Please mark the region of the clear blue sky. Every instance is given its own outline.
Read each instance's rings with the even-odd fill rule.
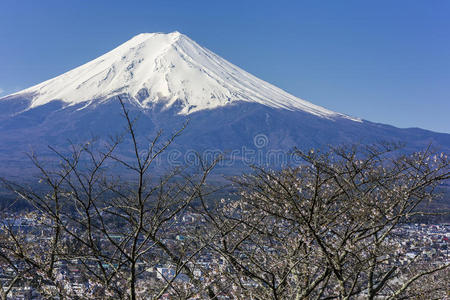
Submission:
[[[211,1],[189,0],[175,1],[129,1],[99,0],[93,1],[1,0],[0,5],[0,82],[1,96],[49,79],[97,57],[141,32],[169,32],[178,30],[226,59],[259,77],[276,85],[299,97],[330,109],[377,122],[387,123],[400,127],[418,127],[450,133],[450,0],[437,0],[315,1],[249,1],[243,0]]]

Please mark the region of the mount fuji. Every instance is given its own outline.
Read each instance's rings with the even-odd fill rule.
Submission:
[[[0,99],[0,174],[21,173],[27,160],[24,154],[33,150],[44,155],[50,155],[46,145],[61,146],[67,145],[69,140],[76,143],[85,141],[94,136],[103,138],[122,131],[124,123],[118,97],[124,100],[128,108],[139,117],[138,130],[146,136],[151,136],[161,129],[169,133],[180,128],[188,118],[190,123],[172,147],[182,154],[189,150],[201,151],[210,150],[231,151],[243,149],[272,150],[288,151],[294,147],[306,148],[347,143],[371,143],[381,141],[403,142],[406,150],[420,150],[430,145],[447,153],[450,149],[450,134],[432,132],[416,128],[402,129],[387,125],[375,123],[332,111],[296,97],[252,75],[201,46],[186,36],[178,32],[168,34],[158,33],[139,34],[111,51],[83,65],[54,78]],[[258,145],[254,137],[264,137],[264,145]],[[237,159],[243,159],[240,151]]]

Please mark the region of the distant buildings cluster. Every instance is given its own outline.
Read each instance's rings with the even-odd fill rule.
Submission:
[[[450,224],[403,224],[394,230],[392,238],[397,246],[395,257],[386,257],[388,264],[406,265],[412,260],[419,258],[423,261],[432,264],[450,263]],[[57,280],[65,284],[65,289],[70,291],[74,294],[83,295],[88,291],[92,295],[100,295],[102,291],[98,283],[85,276],[83,271],[86,266],[76,259],[58,261],[56,266]],[[39,214],[34,213],[6,216],[2,221],[4,225],[21,232],[27,241],[41,246],[40,251],[45,252],[49,237],[51,233],[51,227],[46,225]],[[150,265],[141,262],[138,267],[143,281],[147,284],[163,284],[169,280],[175,279],[179,284],[189,281],[189,277],[174,265],[168,262],[161,261],[156,264]],[[189,266],[193,269],[196,277],[202,278],[204,272],[207,271],[209,276],[224,270],[226,266],[225,262],[211,253],[205,252],[193,261],[189,262]],[[173,240],[165,240],[169,246],[190,239],[176,230],[182,226],[185,228],[184,233],[189,232],[189,228],[194,228],[204,221],[202,216],[194,213],[188,213],[176,220],[172,230]],[[43,299],[33,286],[37,285],[34,278],[28,275],[18,281],[10,291],[8,299]],[[15,270],[0,260],[0,281],[5,288],[18,272],[26,267],[23,263],[18,262]],[[45,288],[50,290],[56,288],[49,282]],[[102,267],[106,269],[116,267],[105,263]],[[161,295],[161,299],[167,298],[169,294]],[[161,253],[152,253],[157,256]],[[120,235],[114,238],[120,239]],[[35,255],[41,255],[37,251]],[[250,281],[245,284],[252,284]],[[95,268],[94,264],[90,267]]]

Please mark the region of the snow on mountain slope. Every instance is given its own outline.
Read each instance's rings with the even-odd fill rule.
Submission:
[[[298,98],[248,73],[199,45],[186,36],[177,32],[167,34],[157,33],[139,34],[113,50],[85,64],[59,76],[14,94],[12,96],[23,95],[31,98],[31,109],[43,105],[53,100],[61,100],[71,106],[85,101],[87,106],[93,101],[107,100],[116,95],[127,94],[141,107],[149,107],[154,103],[162,101],[168,108],[178,100],[183,104],[180,114],[189,114],[193,112],[220,107],[238,101],[262,104],[266,106],[294,111],[304,111],[320,117],[331,119],[341,117],[355,121],[361,120],[337,113]]]

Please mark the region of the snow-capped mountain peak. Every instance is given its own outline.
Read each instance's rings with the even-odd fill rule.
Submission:
[[[14,95],[28,95],[31,99],[31,108],[43,105],[53,100],[61,100],[69,105],[86,102],[87,105],[95,101],[107,100],[116,95],[127,94],[139,105],[145,108],[157,102],[162,102],[168,107],[177,102],[182,102],[180,114],[189,114],[193,112],[220,107],[239,101],[263,104],[270,107],[291,110],[300,110],[325,118],[343,117],[358,121],[345,115],[339,114],[296,97],[264,81],[259,79],[199,45],[188,37],[176,31],[171,33],[144,33],[136,36],[109,52],[83,65],[56,77],[19,92]]]
[[[332,145],[370,144],[384,141],[406,144],[409,150],[418,151],[431,144],[445,152],[450,152],[450,135],[435,133],[419,129],[400,129],[392,126],[356,119],[334,112],[300,99],[266,82],[255,77],[201,46],[178,31],[168,34],[156,33],[139,34],[111,51],[81,66],[59,76],[15,94],[0,98],[0,176],[16,174],[20,179],[30,173],[28,161],[23,154],[27,149],[31,149],[46,161],[55,163],[61,159],[48,149],[47,145],[63,150],[67,148],[68,139],[75,144],[83,144],[94,137],[99,148],[108,137],[123,133],[124,122],[120,105],[115,96],[120,95],[127,100],[125,104],[133,116],[139,116],[138,129],[143,147],[148,143],[148,139],[163,132],[162,142],[173,132],[178,132],[189,118],[189,125],[177,139],[167,157],[160,161],[162,169],[186,164],[195,166],[190,154],[198,153],[207,161],[222,152],[231,159],[224,164],[224,174],[235,174],[244,170],[244,165],[280,166],[289,164],[291,156],[286,154],[296,147],[304,150],[312,148],[322,149]],[[131,141],[125,138],[116,153],[125,159],[130,158],[129,146]]]

